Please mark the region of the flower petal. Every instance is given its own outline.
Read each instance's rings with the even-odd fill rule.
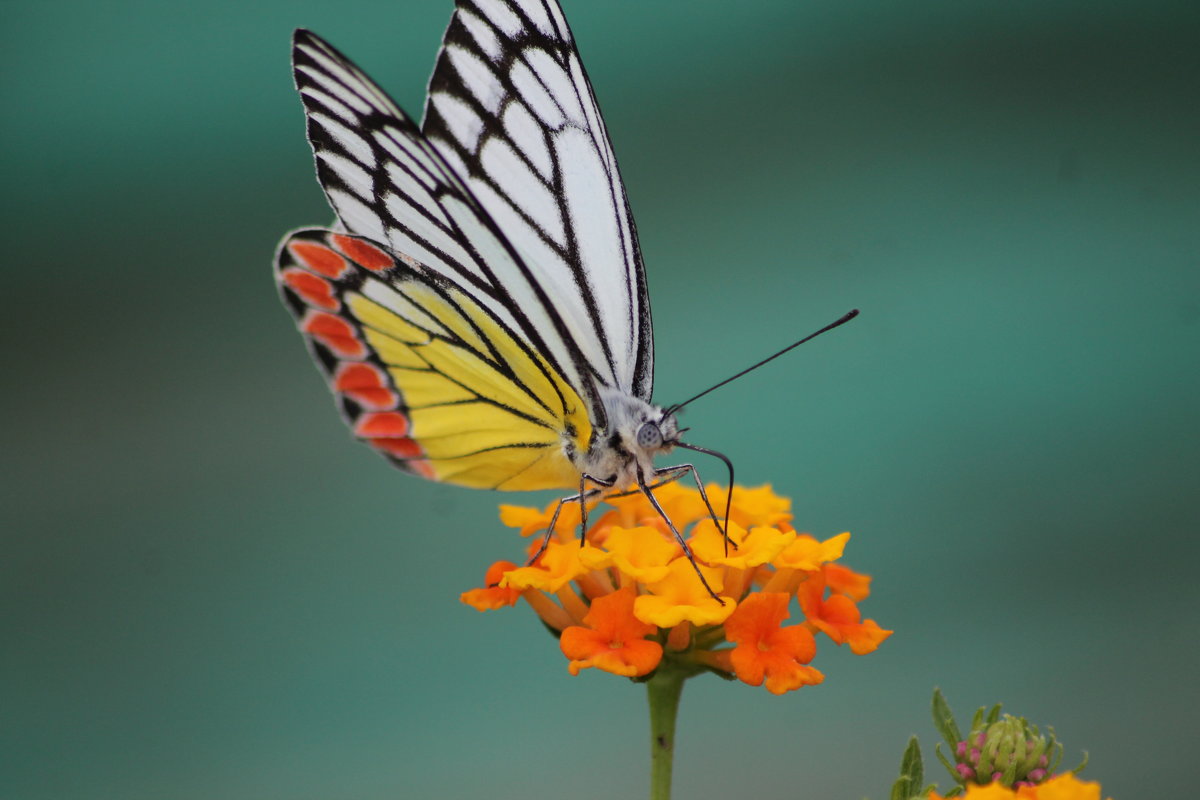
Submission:
[[[789,568],[810,571],[818,570],[826,562],[835,561],[842,556],[846,543],[850,537],[850,533],[843,533],[821,542],[808,534],[799,534],[792,543],[781,552],[772,562],[778,568]]]
[[[797,537],[794,532],[784,532],[772,527],[756,526],[748,532],[732,521],[729,526],[729,537],[735,547],[726,548],[725,538],[712,520],[704,519],[697,524],[689,541],[695,555],[706,564],[732,567],[739,569],[749,569],[771,562]]]
[[[517,565],[508,561],[497,561],[490,566],[485,575],[484,587],[470,590],[459,595],[461,602],[471,606],[482,612],[508,606],[513,606],[521,594],[520,590],[504,587],[499,585],[505,573],[515,569]]]
[[[564,630],[559,641],[561,650],[570,661],[568,668],[572,674],[577,674],[581,669],[593,667],[616,674],[632,677],[647,674],[657,666],[662,656],[661,644],[643,638],[655,631],[655,626],[640,621],[632,613],[635,595],[632,589],[622,589],[610,594],[596,599],[584,619],[585,626],[571,626]]]
[[[731,597],[722,597],[720,601],[712,597],[696,575],[696,569],[686,557],[680,556],[669,564],[667,576],[662,580],[646,587],[652,594],[638,597],[634,606],[634,614],[640,620],[665,628],[671,628],[686,620],[696,625],[713,625],[725,621],[736,607],[736,600]],[[714,591],[721,591],[721,572],[717,569],[699,565],[699,569]]]
[[[756,593],[747,597],[725,624],[726,637],[737,645],[728,656],[734,671],[739,679],[748,684],[758,686],[766,680],[766,688],[775,695],[824,681],[822,673],[806,664],[815,656],[816,647],[812,632],[802,625],[782,627],[781,622],[788,617],[787,605],[790,599],[788,593]]]

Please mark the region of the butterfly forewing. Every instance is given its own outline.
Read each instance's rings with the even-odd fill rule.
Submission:
[[[466,182],[473,196],[496,222],[553,300],[558,313],[598,381],[648,401],[652,390],[653,347],[649,305],[636,233],[609,138],[569,29],[556,3],[539,0],[459,0],[431,80],[421,131]]]
[[[590,366],[557,308],[556,287],[543,285],[453,168],[384,92],[333,47],[308,31],[297,30],[293,50],[295,78],[305,109],[319,180],[343,228],[381,244],[401,261],[439,273],[454,282],[507,327],[517,333],[575,387],[586,403],[593,420],[604,421],[604,411],[593,381]]]
[[[430,270],[400,261],[371,240],[321,229],[295,231],[282,244],[276,258],[276,274],[281,293],[330,385],[354,434],[402,468],[428,478],[482,488],[519,489],[566,488],[576,485],[578,472],[565,455],[565,447],[584,448],[592,433],[583,402],[564,378],[509,327],[455,283]]]

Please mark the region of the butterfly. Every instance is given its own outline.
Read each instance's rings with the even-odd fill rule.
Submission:
[[[654,352],[650,306],[636,230],[609,137],[568,25],[555,0],[458,0],[430,80],[422,123],[413,122],[373,81],[331,45],[305,29],[295,31],[292,64],[321,186],[338,219],[332,229],[306,228],[288,233],[276,252],[277,285],[354,434],[401,469],[436,481],[501,490],[565,489],[575,492],[561,502],[579,501],[607,492],[641,491],[684,543],[651,491],[657,485],[690,473],[703,495],[704,489],[691,463],[658,469],[654,458],[677,447],[712,453],[681,441],[675,406],[664,408],[652,402]]]

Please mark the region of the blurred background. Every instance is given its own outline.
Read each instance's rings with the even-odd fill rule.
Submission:
[[[826,644],[816,659],[827,683],[782,697],[708,677],[688,684],[680,720],[677,796],[885,797],[910,733],[933,749],[928,696],[940,684],[960,715],[991,701],[1058,730],[1072,765],[1086,748],[1107,797],[1186,796],[1194,770],[1180,752],[1200,706],[1196,637],[1200,369],[1200,14],[1191,2],[856,2],[568,0],[565,6],[611,130],[641,234],[657,327],[657,401],[678,401],[857,306],[862,318],[688,408],[691,441],[729,453],[744,484],[770,483],[794,499],[797,527],[824,536],[853,531],[846,562],[876,578],[866,612],[897,633],[876,654],[859,659]],[[400,474],[350,438],[271,285],[271,253],[284,230],[331,219],[315,180],[287,60],[291,28],[309,26],[341,47],[415,114],[452,6],[449,0],[155,4],[7,2],[0,33],[3,211],[15,230],[6,247],[0,596],[0,796],[7,798],[164,798],[627,797],[645,794],[647,725],[641,688],[602,673],[571,678],[555,644],[525,608],[481,615],[456,601],[494,559],[515,557],[520,543],[496,522],[496,503],[548,501],[432,485]]]

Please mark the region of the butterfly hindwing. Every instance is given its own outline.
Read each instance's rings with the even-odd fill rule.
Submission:
[[[555,305],[598,381],[648,401],[652,391],[653,347],[649,302],[635,227],[608,134],[569,29],[555,0],[458,0],[430,84],[421,131],[459,175],[555,299]]]
[[[296,230],[283,241],[275,261],[279,288],[355,435],[403,469],[433,479],[482,488],[522,489],[567,488],[576,485],[578,472],[565,454],[572,448],[586,448],[592,433],[585,403],[557,370],[468,292],[436,272],[398,260],[380,244],[364,238],[321,229]]]

